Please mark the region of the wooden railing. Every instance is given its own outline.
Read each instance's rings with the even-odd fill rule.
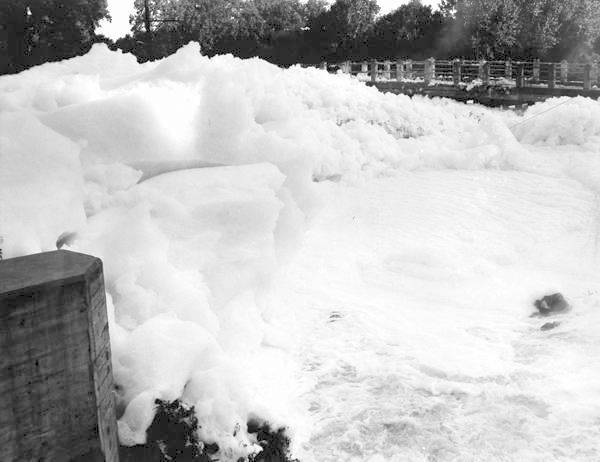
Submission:
[[[396,60],[352,62],[348,61],[332,65],[323,62],[320,68],[332,71],[341,71],[372,82],[385,81],[422,82],[426,85],[488,85],[514,87],[536,86],[551,88],[582,88],[587,91],[600,87],[600,63],[543,62],[539,60],[529,61],[486,61],[464,60],[438,60],[431,58],[424,61]]]

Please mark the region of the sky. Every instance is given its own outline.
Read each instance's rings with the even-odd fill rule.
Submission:
[[[116,39],[125,35],[129,32],[129,16],[133,11],[134,0],[108,0],[108,7],[112,18],[112,22],[104,21],[101,24],[97,32],[105,35],[113,39]],[[381,13],[385,14],[403,4],[408,2],[408,0],[377,0],[381,8]],[[422,0],[424,4],[435,6],[439,5],[439,0]]]
[[[130,32],[129,15],[133,13],[134,7],[134,0],[107,0],[109,12],[112,18],[112,22],[105,21],[101,21],[100,26],[96,32],[104,35],[112,39],[117,39],[125,35]]]
[[[408,0],[378,0],[378,4],[380,5],[381,9],[381,13],[385,14],[386,13],[393,10],[404,3],[408,3]],[[422,0],[422,3],[428,5],[436,6],[440,3],[439,0]]]

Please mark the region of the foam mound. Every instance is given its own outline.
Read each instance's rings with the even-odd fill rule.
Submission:
[[[549,146],[578,145],[593,148],[599,146],[600,136],[600,101],[582,97],[571,98],[566,97],[552,99],[535,105],[527,110],[524,115],[524,121],[514,128],[514,133],[519,141],[529,144],[537,144]]]
[[[218,444],[220,460],[239,460],[257,449],[244,427],[252,414],[276,427],[301,425],[302,417],[294,406],[294,372],[298,366],[287,356],[285,340],[270,323],[265,301],[274,275],[298,245],[320,206],[314,183],[334,179],[352,183],[401,170],[436,169],[513,169],[573,176],[594,183],[588,165],[596,165],[600,133],[600,103],[578,98],[554,112],[545,112],[556,100],[534,106],[523,116],[535,118],[512,129],[521,119],[483,108],[446,101],[382,94],[351,77],[296,67],[284,70],[257,59],[241,60],[230,56],[204,57],[194,42],[161,61],[137,65],[135,58],[96,44],[87,55],[57,63],[46,64],[0,80],[0,230],[5,258],[54,249],[57,238],[64,232],[76,233],[69,248],[99,256],[104,260],[115,377],[119,394],[121,442],[126,445],[142,444],[155,413],[154,401],[182,399],[196,409],[202,442]],[[569,163],[549,156],[545,145],[569,146]],[[585,146],[587,154],[576,155]]]

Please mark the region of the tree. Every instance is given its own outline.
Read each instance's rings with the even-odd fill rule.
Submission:
[[[233,53],[240,57],[249,57],[259,55],[261,44],[264,41],[267,34],[267,24],[253,1],[245,1],[236,3],[232,12],[231,20],[233,27],[219,39],[215,50],[222,53]]]
[[[321,50],[324,58],[327,54],[336,59],[344,59],[350,57],[357,57],[367,53],[366,49],[365,40],[367,34],[373,26],[379,7],[376,0],[336,0],[329,10],[316,17],[309,25],[312,44]]]
[[[442,15],[446,17],[452,17],[454,16],[456,12],[457,0],[441,0],[439,7],[439,10]]]
[[[374,23],[375,18],[380,9],[376,0],[336,0],[330,10],[334,26],[342,41],[354,41],[361,37],[371,28]]]
[[[135,13],[130,19],[135,40],[144,42],[147,50],[147,59],[153,59],[161,57],[184,44],[193,41],[199,42],[204,53],[209,55],[222,52],[221,45],[229,42],[234,38],[239,36],[247,38],[260,33],[262,25],[255,8],[247,2],[239,0],[135,0]],[[149,21],[151,29],[148,33],[146,25]],[[145,17],[148,10],[149,19]]]
[[[441,33],[445,19],[440,12],[433,12],[431,7],[423,5],[420,0],[412,0],[407,4],[403,5],[378,19],[373,28],[373,32],[369,38],[369,47],[371,56],[386,57],[410,55],[411,58],[426,58],[435,53],[437,36]]]
[[[519,14],[521,25],[520,32],[518,36],[518,47],[517,54],[521,57],[526,58],[533,57],[538,58],[544,56],[558,41],[557,33],[561,19],[561,12],[564,4],[563,0],[558,1],[554,0],[528,0],[527,2],[520,0],[520,14]]]
[[[297,0],[254,0],[253,2],[265,23],[266,28],[271,34],[287,30],[296,30],[304,27],[304,6]]]
[[[590,56],[600,35],[600,0],[446,0],[442,3],[448,23],[453,25],[447,28],[446,35],[447,42],[452,42],[454,49],[461,49],[461,37],[467,37],[474,56],[478,57],[493,58],[513,57],[525,59],[539,58],[552,59],[576,58],[580,56]]]
[[[0,23],[2,27],[0,34],[0,46],[6,59],[2,64],[2,72],[17,72],[26,68],[43,62],[64,59],[86,52],[94,41],[96,28],[100,20],[109,17],[105,0],[3,0],[0,4]]]
[[[600,0],[555,0],[555,2],[562,5],[559,16],[558,25],[556,32],[556,44],[547,52],[550,57],[562,59],[567,58],[575,60],[591,56],[595,49],[596,43],[600,44]]]
[[[280,64],[291,64],[301,59],[305,48],[304,30],[311,19],[325,11],[325,0],[310,0],[305,3],[299,0],[136,0],[136,13],[131,19],[135,36],[128,40],[122,40],[119,45],[136,54],[141,60],[154,59],[170,53],[183,44],[191,40],[198,41],[206,54],[226,53],[230,52],[242,57],[260,56]],[[151,32],[146,32],[146,4],[150,15]],[[142,42],[142,46],[138,46],[138,42]]]
[[[308,27],[317,17],[323,14],[327,11],[327,2],[324,0],[308,0],[303,7],[303,19],[304,27]]]
[[[473,53],[476,58],[498,59],[510,56],[512,48],[516,46],[521,24],[519,19],[520,9],[515,0],[457,0],[455,16],[457,23],[463,30],[465,35],[469,37]]]

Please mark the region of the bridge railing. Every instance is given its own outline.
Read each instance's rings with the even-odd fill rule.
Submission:
[[[423,61],[406,59],[392,60],[376,60],[357,62],[348,61],[331,65],[322,62],[321,68],[331,71],[340,71],[357,77],[363,80],[378,81],[414,81],[426,84],[477,85],[493,85],[523,87],[525,86],[582,88],[588,90],[600,87],[600,62],[543,62],[539,60],[527,61],[511,61],[439,60],[431,58]]]

